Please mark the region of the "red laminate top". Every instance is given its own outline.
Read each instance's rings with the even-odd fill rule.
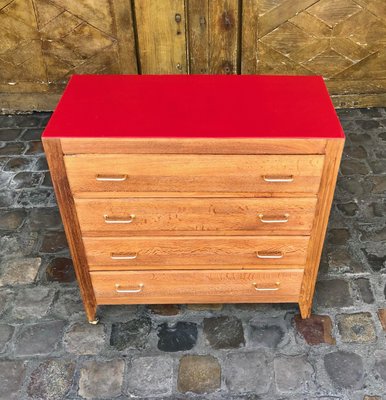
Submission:
[[[123,138],[192,138],[196,137],[229,138],[343,138],[344,134],[322,78],[317,76],[186,75],[73,75],[44,133],[45,138],[53,137],[102,138],[110,137]]]

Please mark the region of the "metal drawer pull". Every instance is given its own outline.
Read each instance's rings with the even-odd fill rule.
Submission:
[[[289,219],[289,214],[284,214],[283,216],[284,218],[266,217],[265,219],[263,214],[259,214],[258,216],[261,222],[264,223],[287,223]]]
[[[112,176],[104,175],[97,175],[96,178],[97,181],[124,181],[127,179],[127,175],[110,175]]]
[[[264,175],[263,177],[264,181],[269,182],[293,182],[294,180],[294,179],[293,175],[281,177],[277,177],[269,176]]]
[[[105,223],[112,224],[127,224],[132,223],[135,217],[135,215],[133,214],[131,214],[128,219],[124,218],[120,219],[115,217],[109,217],[108,215],[104,215],[104,217]]]
[[[137,289],[120,289],[120,284],[115,284],[115,289],[117,293],[138,293],[142,291],[144,286],[144,284],[140,283],[138,286],[140,287]]]
[[[280,259],[284,257],[284,253],[282,252],[271,252],[273,253],[265,252],[257,252],[256,254],[257,258],[264,259]]]
[[[254,287],[256,291],[275,291],[279,290],[280,282],[275,282],[276,287],[270,288],[261,288],[257,287],[257,283],[253,282],[252,284]]]
[[[132,260],[137,258],[137,253],[127,254],[121,254],[111,253],[111,259],[114,260]]]

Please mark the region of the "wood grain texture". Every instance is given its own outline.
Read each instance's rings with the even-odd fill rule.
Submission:
[[[87,260],[83,244],[79,225],[76,214],[74,202],[66,175],[62,151],[59,139],[43,139],[43,143],[57,200],[73,262],[75,271],[77,278],[87,317],[89,321],[95,320],[96,310],[96,301],[87,265]]]
[[[327,227],[332,202],[344,143],[343,139],[328,140],[326,151],[326,159],[324,167],[316,211],[314,225],[311,235],[311,238],[306,262],[307,266],[305,270],[302,286],[299,304],[301,312],[302,318],[308,318],[311,313],[312,303],[322,250]]]
[[[160,237],[154,237],[90,238],[83,238],[86,253],[90,270],[122,269],[129,270],[134,269],[138,270],[157,269],[164,270],[177,269],[243,269],[261,267],[270,267],[279,265],[303,267],[305,263],[309,238],[305,236],[296,236],[289,238],[284,236],[258,237],[217,236],[213,237],[203,235],[198,237],[170,237],[166,236]],[[262,258],[278,256],[282,258]],[[127,256],[131,259],[122,259]]]
[[[3,110],[52,110],[72,73],[94,73],[101,74],[138,73],[137,60],[145,73],[195,73],[292,74],[323,74],[336,107],[384,106],[386,102],[386,68],[386,8],[381,0],[162,0],[158,1],[144,0],[84,0],[8,0],[0,5],[0,25],[2,29],[0,40],[0,98]]]
[[[75,195],[82,192],[103,192],[110,191],[115,193],[134,192],[138,193],[154,191],[175,193],[177,192],[226,193],[230,191],[242,193],[265,192],[278,193],[318,193],[324,155],[305,155],[301,156],[289,155],[188,155],[139,155],[133,154],[129,156],[103,155],[76,155],[64,157],[68,177],[72,191]],[[121,182],[98,181],[97,176],[118,178],[125,177]],[[265,179],[284,178],[293,178],[292,182],[269,182]]]
[[[163,139],[113,139],[100,139],[96,138],[92,140],[86,139],[72,138],[70,139],[62,139],[61,141],[64,154],[129,154],[133,153],[154,154],[325,154],[326,139],[314,139],[310,140],[298,139],[280,139],[280,146],[277,140],[264,138],[254,139],[221,139],[221,147],[218,140],[208,138],[202,139],[198,138],[193,140],[185,139],[175,139],[171,138]]]
[[[307,235],[311,232],[316,204],[316,197],[308,198],[242,199],[238,198],[210,199],[153,198],[97,199],[75,199],[76,208],[83,236],[176,235]],[[123,219],[128,219],[131,215],[135,215],[133,222],[126,224],[118,223],[114,224],[106,223],[105,217]],[[260,221],[266,217],[289,222],[268,223]]]
[[[185,18],[185,9],[184,0],[164,0],[160,1],[146,0],[135,0],[135,8],[136,22],[138,33],[138,52],[140,56],[141,71],[145,74],[172,74],[187,73],[188,69],[187,62],[187,48],[185,28],[186,23]]]
[[[211,303],[243,303],[266,302],[270,303],[283,302],[297,302],[299,298],[300,286],[303,274],[303,269],[296,270],[277,270],[263,271],[259,270],[243,271],[232,270],[228,271],[166,271],[143,272],[139,271],[91,272],[92,279],[98,304],[136,304]],[[143,286],[140,293],[116,293],[116,284],[120,285],[118,290],[139,290],[141,283]],[[254,288],[261,289],[278,289],[270,291],[259,291]]]

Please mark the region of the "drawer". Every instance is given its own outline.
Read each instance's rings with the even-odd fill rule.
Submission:
[[[265,235],[307,235],[311,232],[316,204],[316,197],[308,198],[257,198],[253,199],[241,198],[181,198],[136,198],[114,199],[75,199],[76,208],[83,236],[120,235],[178,235],[182,232],[191,235],[213,234],[230,235],[250,234]]]
[[[212,237],[177,237],[146,237],[124,238],[83,238],[86,254],[90,270],[117,269],[203,269],[216,268],[221,269],[238,267],[239,268],[253,268],[257,266],[270,268],[274,265],[305,265],[309,237],[304,236],[280,237]]]
[[[178,197],[205,194],[219,195],[223,194],[236,193],[256,194],[270,196],[274,194],[299,193],[314,194],[318,192],[324,158],[324,155],[198,155],[138,154],[118,155],[69,155],[64,158],[71,190],[76,195],[87,192],[118,196],[123,196],[129,194],[159,196],[164,197],[166,193],[175,193]]]
[[[91,272],[91,278],[96,298],[98,304],[140,304],[207,303],[280,302],[298,302],[303,274],[302,268],[292,270],[278,270],[262,271],[258,270],[244,271],[212,271],[208,270],[192,271],[138,271]]]

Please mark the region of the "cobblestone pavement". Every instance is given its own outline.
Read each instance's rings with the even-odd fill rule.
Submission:
[[[101,322],[96,326],[89,325],[85,319],[40,140],[41,133],[50,115],[46,113],[0,117],[0,257],[0,399],[122,399],[133,398],[188,399],[303,400],[363,400],[386,399],[386,245],[386,109],[339,110],[339,115],[348,136],[320,271],[312,317],[304,322],[299,318],[297,305],[126,306],[104,307],[100,310]]]

